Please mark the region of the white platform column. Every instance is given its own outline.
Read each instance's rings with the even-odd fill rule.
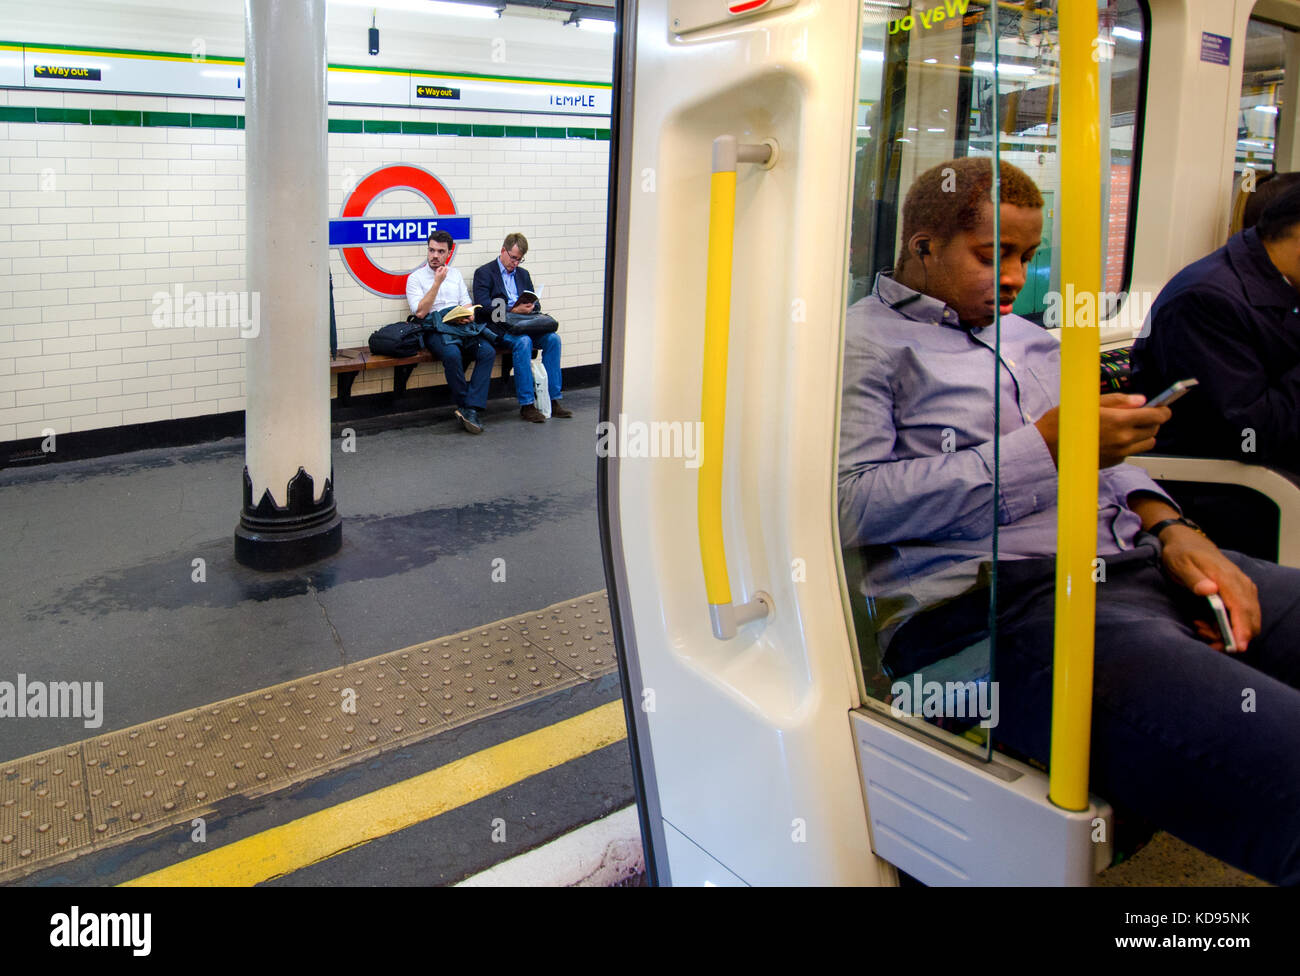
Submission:
[[[334,501],[331,457],[328,334],[328,276],[326,22],[325,0],[245,0],[247,281],[251,307],[258,316],[246,353],[246,456],[240,524],[235,533],[236,558],[241,564],[264,570],[288,569],[335,553],[341,545],[341,523]]]

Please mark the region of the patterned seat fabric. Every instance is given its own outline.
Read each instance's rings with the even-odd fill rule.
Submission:
[[[1100,361],[1100,390],[1102,394],[1117,392],[1130,392],[1132,375],[1130,358],[1131,350],[1126,347],[1101,352]]]

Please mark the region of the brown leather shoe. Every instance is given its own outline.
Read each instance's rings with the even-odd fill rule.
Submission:
[[[522,420],[538,423],[544,423],[546,419],[539,409],[533,404],[529,404],[522,407],[520,413]]]
[[[570,418],[574,416],[573,411],[563,406],[561,400],[552,400],[551,404],[552,410],[552,417],[557,418]]]

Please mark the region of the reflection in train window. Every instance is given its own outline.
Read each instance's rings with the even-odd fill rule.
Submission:
[[[1285,37],[1289,32],[1281,26],[1251,18],[1248,26],[1244,57],[1234,170],[1239,174],[1248,168],[1260,173],[1275,169],[1279,111],[1282,104],[1281,93],[1285,72]]]
[[[1046,295],[1056,287],[1053,259],[1059,248],[1054,217],[1059,185],[1059,48],[1055,14],[1044,5],[985,5],[959,0],[946,3],[944,18],[925,27],[915,19],[909,32],[900,29],[910,5],[892,0],[864,0],[851,248],[849,304],[868,293],[876,272],[892,265],[897,244],[898,209],[914,176],[940,160],[969,155],[992,155],[996,117],[1000,157],[1027,172],[1044,194],[1044,245],[1037,254],[1030,278],[1013,311],[1041,324],[1047,308]],[[1111,126],[1102,128],[1103,153],[1109,145],[1110,183],[1102,189],[1109,222],[1105,246],[1107,292],[1125,291],[1131,262],[1130,229],[1137,189],[1135,177],[1146,63],[1146,17],[1141,0],[1112,0],[1100,14],[1101,31],[1096,48],[1102,78],[1103,112],[1109,112]],[[996,33],[997,81],[995,106],[991,38]]]
[[[1297,32],[1272,23],[1251,18],[1248,24],[1242,64],[1243,68],[1234,160],[1234,182],[1229,234],[1235,234],[1247,225],[1247,208],[1252,202],[1256,220],[1266,197],[1281,190],[1281,184],[1271,185],[1267,194],[1257,194],[1257,190],[1274,172],[1294,169],[1294,162],[1287,151],[1288,139],[1286,132],[1294,127],[1294,111],[1289,113],[1283,99],[1283,86],[1288,50],[1297,51]]]
[[[975,504],[992,471],[992,498],[999,498],[1004,471],[1027,460],[985,457],[980,449],[1035,421],[1056,401],[1055,377],[1037,373],[1034,364],[1050,362],[1056,339],[1034,325],[1050,325],[1051,293],[1059,291],[1057,201],[1059,194],[1059,46],[1055,14],[1044,5],[981,4],[957,0],[931,5],[924,20],[911,4],[864,0],[849,257],[848,313],[840,449],[841,533],[865,697],[895,706],[903,698],[942,684],[946,698],[934,712],[953,743],[990,755],[982,710],[990,706],[998,642],[988,605],[997,586],[1000,552],[997,505]],[[944,266],[902,235],[908,190],[923,186],[926,201],[912,212],[944,212],[946,221],[973,219],[971,213],[945,206],[933,168],[972,156],[1016,167],[1002,172],[1001,200],[1028,218],[1014,256],[1007,255],[1008,225],[1001,226],[1003,261],[1019,260],[1025,276],[1008,311],[1020,316],[1012,330],[943,328],[957,308],[932,276]],[[1124,290],[1131,256],[1131,228],[1146,49],[1146,14],[1140,0],[1112,0],[1102,15],[1094,54],[1100,70],[1103,155],[1103,206],[1110,222],[1102,241],[1106,293]],[[1050,503],[1017,514],[1017,532],[1047,531]],[[969,197],[975,170],[956,163],[946,170],[958,195]],[[972,463],[967,475],[938,461],[943,453],[964,452]],[[900,253],[926,273],[909,274],[899,262]],[[1024,541],[1006,526],[1009,553]],[[918,701],[900,711],[931,718]],[[883,303],[859,303],[875,289]],[[1007,213],[984,203],[982,214]],[[970,344],[988,348],[973,357]]]

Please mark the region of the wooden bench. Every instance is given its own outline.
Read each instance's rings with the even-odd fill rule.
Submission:
[[[394,393],[396,397],[404,396],[407,380],[417,364],[436,361],[431,352],[424,350],[410,357],[394,357],[372,353],[368,347],[340,348],[330,364],[330,373],[338,375],[338,400],[341,405],[346,405],[350,402],[351,390],[357,374],[368,369],[394,368]]]
[[[371,369],[394,368],[394,397],[399,398],[404,395],[409,377],[418,364],[436,362],[437,358],[427,349],[408,357],[394,357],[372,353],[367,346],[340,348],[330,362],[330,373],[338,375],[338,401],[341,406],[349,405],[352,387],[358,373]],[[513,367],[513,356],[509,349],[497,349],[502,364],[501,379],[507,379]],[[533,359],[537,357],[539,350],[535,347],[533,351]]]

